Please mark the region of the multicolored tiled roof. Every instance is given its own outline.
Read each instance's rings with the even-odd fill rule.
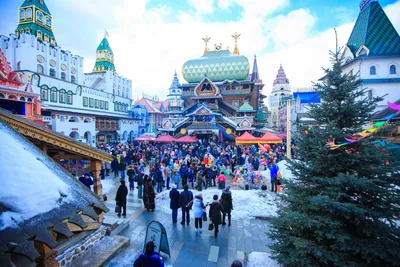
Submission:
[[[219,50],[215,51],[209,51],[203,56],[198,59],[190,60],[183,65],[183,76],[188,83],[199,83],[206,75],[212,82],[228,80],[246,80],[248,77],[250,66],[248,59],[245,56],[232,54],[229,50]]]
[[[365,46],[370,52],[362,55],[363,56],[387,56],[400,55],[400,37],[396,30],[380,5],[378,1],[372,1],[368,0],[362,7],[355,25],[348,41],[347,45],[355,57],[360,47]]]

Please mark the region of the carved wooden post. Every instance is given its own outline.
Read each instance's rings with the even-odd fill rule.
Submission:
[[[93,173],[94,183],[94,191],[97,195],[101,197],[102,195],[102,188],[100,175],[101,167],[101,161],[97,160],[92,160],[91,163],[91,168]]]
[[[43,153],[47,155],[47,144],[46,143],[42,141],[41,143],[40,141],[40,148],[43,152]]]

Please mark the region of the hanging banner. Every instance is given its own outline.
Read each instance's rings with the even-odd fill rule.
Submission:
[[[143,252],[145,252],[147,242],[153,241],[155,245],[154,251],[158,252],[162,252],[170,256],[169,244],[168,243],[167,235],[166,231],[164,227],[160,222],[156,221],[153,221],[148,224],[146,232],[145,242],[144,243]]]

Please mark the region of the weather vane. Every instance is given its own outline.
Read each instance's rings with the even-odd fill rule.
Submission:
[[[238,34],[236,31],[232,36],[232,37],[235,41],[236,44],[237,40],[238,39],[239,39],[241,35],[242,34]]]

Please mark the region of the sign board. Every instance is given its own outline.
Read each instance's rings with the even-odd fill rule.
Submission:
[[[164,227],[160,222],[156,221],[153,221],[148,224],[146,232],[145,242],[144,243],[143,252],[145,252],[147,242],[153,241],[155,245],[155,246],[154,250],[158,253],[162,252],[170,256],[169,244],[168,243],[167,235],[166,231]]]
[[[77,131],[79,129],[77,128],[71,128],[72,131]]]

